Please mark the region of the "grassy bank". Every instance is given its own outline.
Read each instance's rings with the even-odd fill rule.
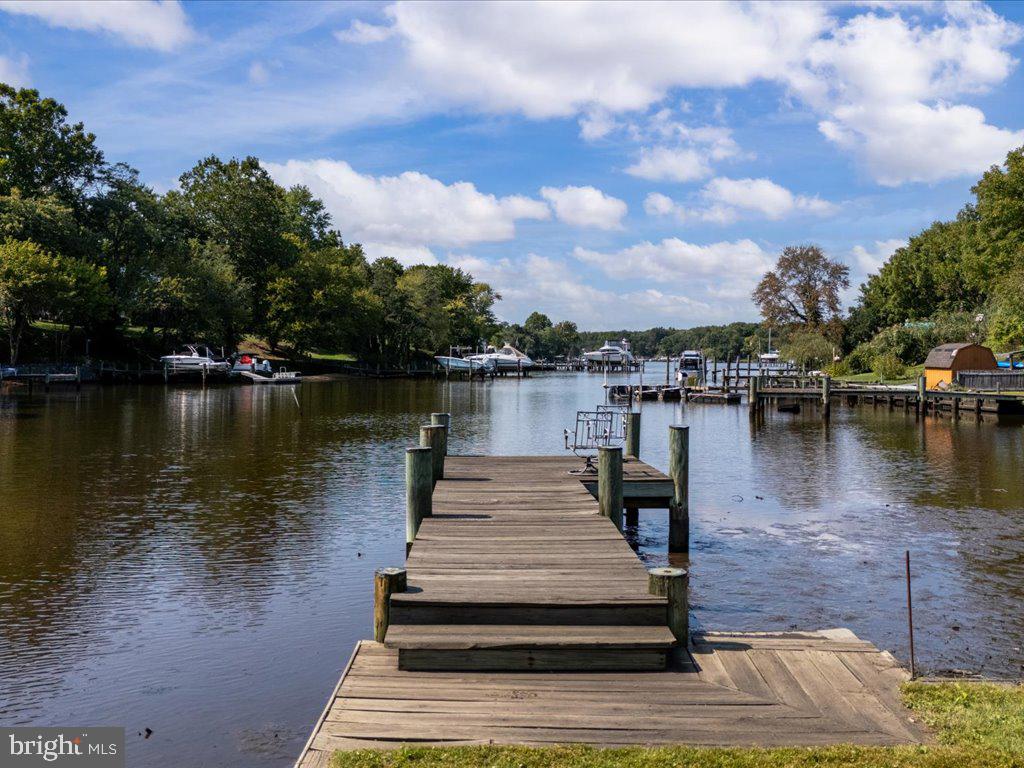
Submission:
[[[824,768],[848,766],[859,768],[963,768],[970,765],[980,768],[1024,768],[1024,687],[974,683],[914,684],[904,685],[902,697],[915,714],[937,734],[937,746],[871,747],[842,746],[823,748],[751,749],[679,747],[599,749],[579,746],[541,748],[497,747],[408,748],[394,751],[363,751],[335,753],[333,768],[675,768],[692,765],[704,768]]]
[[[916,384],[919,376],[924,375],[924,366],[920,365],[907,368],[903,376],[898,379],[890,380],[882,380],[880,376],[874,372],[868,372],[835,377],[836,381],[855,383],[870,384],[884,383],[888,385],[911,384]]]

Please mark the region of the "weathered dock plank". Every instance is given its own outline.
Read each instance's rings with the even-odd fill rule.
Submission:
[[[711,746],[809,746],[845,743],[879,745],[929,742],[929,735],[896,700],[894,681],[907,677],[892,657],[855,638],[839,642],[822,633],[781,634],[710,634],[694,636],[692,667],[658,672],[562,672],[558,673],[424,672],[398,670],[397,652],[370,641],[361,641],[348,671],[335,692],[299,766],[319,766],[312,753],[328,754],[335,749],[390,748],[406,745],[585,743],[600,746],[683,744]]]
[[[423,519],[405,563],[408,591],[390,595],[390,623],[383,643],[362,641],[356,650],[296,766],[320,768],[336,749],[389,748],[402,745],[509,744],[542,745],[577,742],[603,746],[646,744],[751,745],[893,744],[923,742],[929,738],[898,701],[897,685],[907,676],[893,658],[847,631],[697,634],[677,664],[665,667],[674,638],[667,628],[667,599],[648,593],[648,573],[586,486],[589,478],[568,474],[582,464],[572,457],[449,457],[432,498],[432,515]],[[639,460],[627,459],[623,474],[641,487],[641,498],[656,499],[669,478]]]

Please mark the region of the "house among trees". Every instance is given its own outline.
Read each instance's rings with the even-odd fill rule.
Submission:
[[[947,386],[953,383],[955,371],[994,370],[998,367],[993,352],[987,347],[972,343],[946,343],[933,348],[928,355],[925,362],[926,388],[935,390],[944,382]]]

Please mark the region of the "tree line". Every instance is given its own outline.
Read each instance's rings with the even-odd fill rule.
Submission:
[[[180,341],[202,341],[232,349],[244,337],[256,337],[293,354],[346,351],[374,364],[404,365],[414,357],[489,338],[498,329],[492,308],[499,295],[461,270],[442,265],[404,267],[391,257],[368,261],[360,245],[345,242],[324,205],[303,186],[285,188],[275,182],[255,157],[227,160],[209,156],[179,176],[178,188],[161,195],[140,181],[137,171],[122,163],[109,163],[83,124],[69,122],[66,107],[32,90],[0,85],[0,326],[7,333],[7,360],[16,363],[25,343],[45,326],[66,344],[76,330],[87,329],[95,352],[116,354],[133,347],[140,353],[159,354]]]
[[[812,244],[785,248],[774,269],[765,274],[751,296],[761,311],[765,324],[778,329],[785,342],[782,350],[808,364],[829,365],[836,374],[874,371],[888,378],[900,377],[907,366],[920,364],[932,347],[945,342],[963,341],[987,343],[998,353],[1024,349],[1024,147],[1010,151],[1004,164],[990,167],[972,188],[974,200],[966,204],[951,221],[937,221],[914,236],[861,285],[857,301],[847,314],[841,311],[840,294],[849,284],[849,269]]]

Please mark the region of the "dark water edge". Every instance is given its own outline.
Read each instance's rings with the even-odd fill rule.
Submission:
[[[240,387],[201,389],[127,386],[0,396],[0,725],[125,725],[130,766],[285,766],[294,759],[357,641],[370,633],[372,570],[402,562],[404,549],[403,452],[432,411],[452,411],[454,453],[561,453],[563,427],[603,398],[600,376],[550,373],[519,382],[355,381],[304,384],[298,391],[301,413],[289,388]],[[913,552],[917,663],[930,670],[963,669],[995,676],[1021,676],[1024,638],[1024,430],[1019,420],[924,418],[882,407],[834,407],[828,428],[811,411],[796,415],[769,412],[764,426],[752,430],[745,407],[644,403],[641,453],[649,463],[666,468],[666,428],[672,422],[691,424],[692,603],[697,626],[751,630],[844,626],[907,660],[903,551]],[[666,563],[667,513],[647,509],[635,534],[644,561]]]

